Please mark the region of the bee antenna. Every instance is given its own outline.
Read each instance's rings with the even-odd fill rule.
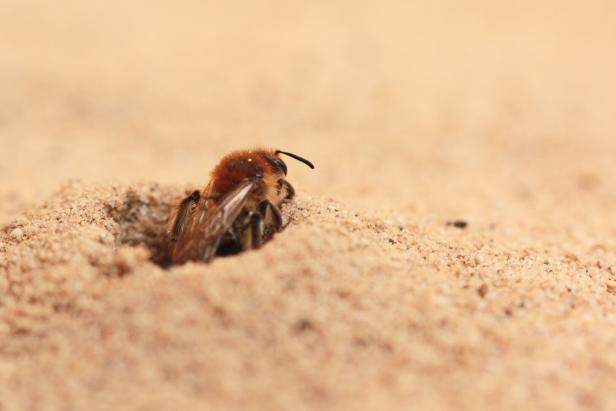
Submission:
[[[314,169],[315,168],[312,162],[311,162],[306,159],[299,156],[295,154],[283,151],[277,150],[276,149],[275,154],[275,155],[282,154],[286,155],[299,161],[305,164],[312,169]]]

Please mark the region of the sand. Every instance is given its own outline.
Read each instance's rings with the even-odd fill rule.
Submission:
[[[0,410],[157,410],[180,409],[261,410],[609,410],[616,409],[616,121],[612,112],[616,102],[615,6],[609,1],[436,2],[417,6],[405,1],[365,2],[189,2],[129,1],[54,2],[5,0],[0,4]],[[186,193],[207,183],[209,170],[227,152],[261,145],[297,152],[316,163],[315,171],[289,160],[289,177],[299,195],[282,209],[288,227],[259,251],[166,269],[159,266],[165,220],[171,206]]]

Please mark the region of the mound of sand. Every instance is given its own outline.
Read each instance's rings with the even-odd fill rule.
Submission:
[[[0,239],[0,404],[6,409],[88,409],[94,404],[105,409],[195,409],[207,406],[229,409],[388,408],[484,409],[528,405],[561,409],[610,405],[616,356],[611,352],[616,340],[613,318],[616,284],[610,278],[616,262],[529,248],[515,240],[504,241],[471,223],[466,229],[416,215],[409,219],[353,213],[333,201],[301,195],[282,209],[290,226],[260,250],[215,260],[211,265],[191,263],[165,270],[156,264],[168,209],[187,190],[155,184],[124,186],[93,186],[75,182],[65,186],[37,210],[5,227]]]

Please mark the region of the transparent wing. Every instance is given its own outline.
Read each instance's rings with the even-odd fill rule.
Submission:
[[[215,206],[208,206],[208,202],[203,200],[184,218],[184,226],[182,232],[171,246],[171,256],[173,264],[181,264],[190,260],[209,262],[214,256],[222,238],[240,214],[249,196],[256,186],[257,179],[245,180],[221,198]]]

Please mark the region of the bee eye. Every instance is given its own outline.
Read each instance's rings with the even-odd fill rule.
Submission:
[[[282,160],[278,159],[274,159],[273,161],[272,159],[272,163],[276,168],[281,169],[285,176],[287,173],[287,167],[285,163]]]

